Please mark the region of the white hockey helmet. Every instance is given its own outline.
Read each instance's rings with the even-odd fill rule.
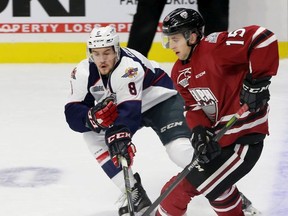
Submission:
[[[119,60],[120,51],[119,36],[116,31],[115,27],[109,25],[105,27],[96,27],[91,31],[90,36],[87,42],[87,47],[90,54],[92,48],[101,48],[113,46]]]

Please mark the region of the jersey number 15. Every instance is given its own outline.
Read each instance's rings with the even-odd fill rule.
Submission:
[[[228,34],[228,38],[233,38],[237,36],[243,37],[245,33],[246,30],[244,29],[238,29],[234,31],[233,31]],[[227,40],[226,43],[226,45],[244,45],[244,41],[240,40]]]

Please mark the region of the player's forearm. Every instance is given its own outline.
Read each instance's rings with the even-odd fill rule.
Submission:
[[[65,113],[66,121],[71,129],[77,132],[83,133],[84,132],[90,131],[90,129],[86,127],[86,116],[89,108],[86,106],[79,103],[70,103],[65,106]]]

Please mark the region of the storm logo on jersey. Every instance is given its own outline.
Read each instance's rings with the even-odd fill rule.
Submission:
[[[127,78],[125,77],[131,78],[135,77],[138,73],[138,68],[134,68],[130,67],[131,68],[127,68],[125,71],[125,74],[121,77],[123,78]]]
[[[189,91],[193,97],[209,119],[213,122],[215,122],[218,116],[218,108],[217,103],[218,101],[212,92],[209,88],[191,88],[193,89],[189,89]]]
[[[185,88],[186,87],[189,85],[188,81],[191,77],[191,67],[187,68],[186,68],[180,71],[179,70],[179,75],[177,79],[177,83],[183,87]]]

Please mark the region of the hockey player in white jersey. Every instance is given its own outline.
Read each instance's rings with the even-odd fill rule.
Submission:
[[[119,46],[119,36],[112,25],[93,29],[87,42],[87,48],[88,58],[80,62],[71,74],[71,94],[65,108],[66,120],[72,130],[82,133],[89,149],[107,175],[125,195],[125,188],[121,165],[117,156],[123,156],[128,161],[134,208],[136,215],[141,215],[147,209],[151,202],[142,186],[139,174],[133,172],[131,167],[136,150],[135,146],[131,140],[134,133],[143,126],[152,128],[157,134],[165,147],[168,154],[172,161],[182,168],[192,161],[193,151],[189,138],[191,133],[186,124],[183,112],[184,101],[177,93],[170,78],[156,62],[150,61],[137,51]],[[119,215],[129,215],[127,202],[125,198],[118,211]]]
[[[145,191],[141,185],[139,174],[133,175],[131,167],[136,149],[130,140],[134,133],[143,126],[152,127],[165,146],[168,154],[175,163],[182,167],[188,164],[191,160],[193,152],[189,140],[190,134],[183,115],[183,104],[182,99],[174,88],[170,78],[155,62],[151,62],[141,54],[128,48],[119,48],[119,36],[115,31],[114,27],[109,26],[92,30],[87,45],[89,58],[81,61],[73,71],[71,77],[71,94],[68,102],[65,107],[66,120],[73,131],[82,132],[91,152],[111,180],[125,193],[124,181],[118,159],[119,154],[125,157],[130,166],[129,171],[135,202],[134,210],[139,213],[143,212],[151,203]],[[119,208],[119,215],[128,215],[127,203]],[[116,134],[124,134],[127,136],[116,136]]]

